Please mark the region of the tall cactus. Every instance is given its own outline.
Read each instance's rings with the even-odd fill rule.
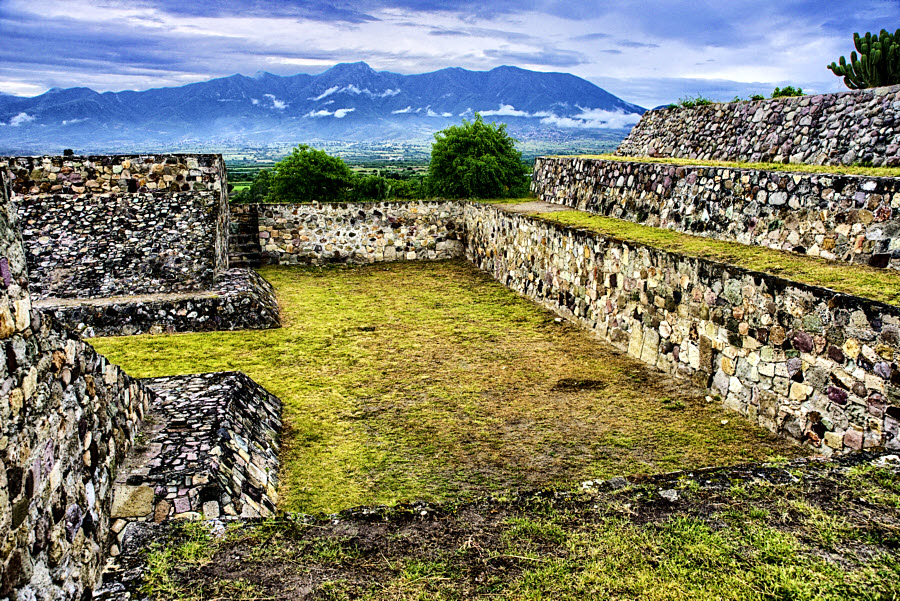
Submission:
[[[896,84],[900,83],[900,28],[893,35],[882,28],[880,35],[873,35],[868,32],[862,38],[858,33],[854,33],[854,45],[859,54],[855,51],[851,52],[849,64],[842,55],[838,64],[833,62],[828,67],[836,76],[843,76],[845,85],[851,89],[862,89]]]

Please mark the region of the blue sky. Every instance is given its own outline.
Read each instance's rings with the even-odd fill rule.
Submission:
[[[185,0],[0,0],[0,92],[32,96],[54,87],[86,86],[101,91],[178,85],[236,73],[272,72],[277,74],[318,73],[336,63],[363,60],[376,69],[410,74],[457,66],[480,71],[506,64],[534,70],[569,72],[589,80],[628,101],[651,107],[699,93],[721,101],[790,84],[815,92],[840,91],[844,85],[824,67],[852,49],[852,32],[900,28],[900,0],[761,0],[757,2],[689,0],[582,1],[544,0],[467,0],[459,2],[428,0],[295,1],[287,0],[212,0],[204,3]]]

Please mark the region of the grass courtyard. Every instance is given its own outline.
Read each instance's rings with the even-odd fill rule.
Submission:
[[[284,401],[280,508],[291,511],[330,512],[358,505],[391,504],[419,499],[437,501],[550,487],[571,488],[584,480],[803,455],[806,451],[753,426],[700,393],[624,355],[514,293],[463,261],[447,261],[312,268],[268,267],[261,272],[276,287],[284,326],[275,330],[207,333],[94,339],[94,347],[137,378],[225,370],[241,370]]]

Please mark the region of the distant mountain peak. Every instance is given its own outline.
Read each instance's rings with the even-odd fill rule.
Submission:
[[[506,65],[485,72],[452,67],[428,73],[409,75],[374,70],[367,62],[340,63],[321,73],[283,76],[261,71],[250,77],[236,75],[175,87],[98,94],[87,88],[54,89],[32,98],[3,96],[0,109],[0,152],[46,152],[61,146],[101,152],[135,150],[142,148],[177,148],[182,144],[226,147],[230,144],[267,145],[319,140],[379,142],[432,139],[432,134],[479,111],[485,119],[507,122],[510,132],[524,141],[589,136],[610,137],[601,130],[614,130],[620,134],[637,121],[643,109],[616,97],[588,81],[570,74],[537,72]]]
[[[339,74],[376,73],[376,71],[365,62],[361,61],[349,63],[339,63],[328,69],[322,74]]]

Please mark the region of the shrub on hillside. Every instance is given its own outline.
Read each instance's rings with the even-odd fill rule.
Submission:
[[[343,199],[352,186],[354,178],[352,173],[342,159],[329,155],[323,151],[314,149],[302,143],[292,150],[291,154],[277,163],[271,175],[267,198],[267,202],[290,202],[335,201]]]
[[[497,198],[521,193],[527,185],[520,153],[515,147],[516,140],[507,134],[505,124],[485,123],[480,115],[476,113],[474,121],[463,120],[461,125],[451,126],[435,134],[429,169],[429,187],[432,194],[445,197]]]
[[[792,86],[786,86],[783,88],[776,87],[772,93],[771,98],[787,97],[791,97],[802,96],[803,92],[802,88],[795,88]]]

